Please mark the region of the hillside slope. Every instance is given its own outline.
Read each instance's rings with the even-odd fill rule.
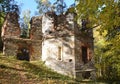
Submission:
[[[70,84],[68,83],[76,84],[76,82],[70,78],[66,76],[61,75],[55,72],[54,72],[46,67],[43,62],[39,61],[29,62],[25,61],[21,61],[17,60],[12,56],[8,57],[6,57],[1,54],[0,57],[0,84]]]

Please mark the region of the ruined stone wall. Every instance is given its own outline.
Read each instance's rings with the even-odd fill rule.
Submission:
[[[2,27],[2,31],[1,36],[3,39],[7,37],[9,37],[14,38],[15,36],[15,38],[20,36],[20,32],[21,34],[20,29],[18,21],[18,17],[19,18],[18,14],[14,12],[9,12],[11,13],[6,14],[5,20],[6,19]]]
[[[82,60],[82,49],[81,51],[82,46],[87,48],[88,53],[86,54],[88,55],[87,59],[90,60],[92,59],[93,53],[93,38],[83,33],[81,35],[77,36],[75,36],[75,49],[76,63],[76,69],[78,69],[79,70],[81,65],[83,65],[84,64]],[[85,38],[86,38],[86,39],[85,40]]]
[[[30,33],[30,39],[39,40],[43,39],[42,38],[42,16],[38,16],[36,17],[32,17],[31,21],[30,22],[31,26]]]
[[[18,20],[19,17],[17,13],[13,12],[9,12],[11,13],[6,14],[5,20],[3,26],[2,27],[2,31],[1,35],[3,42],[3,54],[5,55],[9,55],[7,56],[12,55],[16,55],[16,53],[14,52],[17,48],[17,46],[13,43],[9,42],[11,41],[15,38],[19,38],[20,34],[20,29],[19,25]],[[13,53],[12,51],[13,49]]]
[[[60,16],[54,15],[56,14],[52,12],[48,12],[42,16],[33,17],[30,22],[31,23],[30,38],[31,39],[25,39],[19,38],[20,32],[17,16],[16,15],[16,20],[11,13],[9,14],[8,15],[4,24],[2,28],[2,34],[4,46],[3,51],[4,54],[10,56],[10,55],[19,57],[23,57],[22,59],[25,57],[20,55],[29,55],[29,59],[27,60],[38,60],[42,59],[45,63],[47,66],[60,73],[66,75],[76,78],[77,77],[81,77],[83,71],[87,70],[88,68],[90,69],[93,64],[89,62],[91,62],[93,55],[93,39],[92,30],[86,30],[82,31],[80,27],[78,27],[77,22],[74,21],[74,18],[75,14],[67,12],[66,14],[58,15]],[[83,62],[83,52],[82,47],[85,47],[86,49],[87,58],[86,59],[88,60],[87,63]],[[87,67],[85,70],[83,66]],[[11,32],[12,30],[12,34]]]
[[[54,32],[55,28],[54,30],[55,24],[54,26],[56,16],[55,15],[53,12],[47,12],[49,13],[45,13],[42,18],[42,31],[43,35],[47,35]]]
[[[56,71],[65,75],[70,75],[68,76],[74,77],[75,74],[74,73],[75,68],[73,67],[75,67],[74,58],[74,36],[72,36],[68,37],[56,38],[47,39],[43,42],[42,51],[42,60],[46,62],[44,63],[50,68],[54,69]]]
[[[93,39],[94,41],[92,29],[87,29],[87,28],[83,30],[82,31],[81,27],[77,27],[77,25],[75,25],[75,67],[76,77],[82,77],[82,76],[86,74],[84,73],[90,74],[91,72],[95,70],[94,63],[93,62],[94,48]],[[83,61],[83,56],[82,55],[86,53],[81,49],[83,48],[81,47],[85,47],[86,48],[86,52],[87,57],[85,59],[87,60],[86,63]],[[84,76],[87,77],[89,78],[89,74],[88,76]]]
[[[4,45],[3,52],[5,56],[16,56],[17,58],[17,54],[22,52],[20,51],[23,49],[27,49],[30,57],[29,58],[31,59],[28,59],[32,61],[33,60],[39,60],[41,57],[41,46],[40,46],[42,42],[41,41],[37,41],[28,39],[16,38],[6,38],[4,41]]]
[[[51,68],[59,73],[73,77],[75,76],[75,70],[74,49],[75,45],[74,44],[74,24],[73,19],[74,19],[72,14],[70,14],[60,15],[56,17],[57,16],[53,14],[55,13],[48,13],[43,16],[42,31],[43,29],[44,39],[42,45],[42,60],[46,62],[44,63],[50,68]]]
[[[88,47],[87,48],[87,55],[88,55],[86,59],[88,59],[88,62],[91,61],[93,54],[93,39],[92,30],[87,30],[81,31],[81,29],[78,25],[77,22],[74,21],[74,17],[75,15],[71,13],[67,13],[62,15],[57,16],[52,13],[48,13],[48,16],[46,13],[43,17],[42,28],[44,36],[44,39],[42,45],[42,60],[46,62],[44,63],[49,67],[60,73],[65,74],[63,75],[68,75],[72,77],[82,77],[82,73],[86,70],[83,69],[83,66],[85,66],[89,64],[87,62],[85,65],[82,59],[82,46]],[[93,65],[90,65],[85,69],[91,68],[89,66],[94,66]],[[61,57],[60,60],[58,59],[60,54]]]
[[[74,35],[74,21],[73,23],[74,17],[72,16],[75,16],[71,13],[68,13],[67,15],[67,13],[63,15],[59,15],[59,16],[56,15],[52,12],[48,13],[47,12],[44,16],[43,14],[42,23],[42,32],[45,37],[50,37],[48,36],[55,37],[61,37],[70,36]]]
[[[42,22],[41,17],[33,17],[31,21],[31,29],[30,33],[31,33],[30,35],[30,39],[24,39],[19,37],[20,35],[20,29],[18,21],[19,18],[17,13],[11,12],[7,14],[6,17],[5,21],[2,28],[2,36],[1,34],[3,41],[3,54],[6,56],[15,56],[19,58],[20,59],[26,60],[24,56],[28,55],[29,56],[27,60],[40,60],[41,56],[41,52],[42,50],[41,46],[42,42],[42,33],[41,30],[42,30],[41,26],[42,28],[41,24],[42,26],[41,22],[41,20]]]

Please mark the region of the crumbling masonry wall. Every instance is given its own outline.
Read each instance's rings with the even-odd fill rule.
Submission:
[[[81,77],[86,78],[90,78],[90,72],[94,71],[95,69],[94,70],[93,55],[93,36],[92,29],[88,29],[83,25],[84,26],[83,28],[79,26],[78,25],[76,21],[74,20],[75,14],[73,13],[65,12],[67,13],[61,15],[57,15],[53,12],[48,12],[41,16],[33,17],[30,22],[31,26],[30,35],[30,39],[24,39],[20,38],[20,28],[18,22],[18,15],[15,13],[8,13],[6,17],[6,19],[2,28],[2,37],[4,45],[3,51],[4,55],[9,56],[15,56],[19,59],[34,60],[41,60],[50,68],[58,72],[59,73],[70,76],[71,77],[77,78]]]
[[[37,17],[36,19],[36,17],[32,18],[31,25],[31,30],[30,39],[26,39],[20,38],[20,27],[18,21],[19,17],[17,13],[13,12],[11,12],[6,15],[6,19],[3,25],[2,30],[2,34],[1,34],[3,42],[3,54],[6,56],[15,56],[20,59],[24,60],[28,59],[26,60],[39,60],[41,57],[41,45],[42,41],[40,40],[42,40],[41,29],[41,18]],[[30,56],[26,58],[25,56],[27,55]],[[21,56],[18,55],[22,54],[21,55]],[[24,53],[26,54],[23,54]]]
[[[2,27],[2,31],[1,36],[3,39],[7,37],[10,38],[10,37],[14,38],[18,38],[20,34],[20,29],[19,25],[18,20],[19,17],[17,13],[9,12],[11,13],[7,13],[7,15],[6,15],[4,23]]]
[[[57,16],[52,12],[47,12],[49,13],[44,14],[42,21],[42,30],[44,38],[42,44],[42,59],[48,67],[49,67],[58,72],[62,74],[67,75],[71,77],[77,78],[81,77],[85,78],[83,77],[89,78],[89,76],[90,72],[94,70],[94,65],[91,60],[93,56],[93,36],[92,29],[87,30],[83,31],[82,32],[82,28],[80,28],[75,20],[74,21],[75,14],[73,13],[66,12],[66,14],[64,14]],[[84,47],[85,49],[85,51],[81,48]],[[88,75],[86,74],[87,72],[88,74]]]

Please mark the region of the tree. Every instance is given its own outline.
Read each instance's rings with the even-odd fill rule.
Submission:
[[[54,10],[57,14],[62,14],[66,9],[66,2],[65,4],[64,0],[55,0],[57,1],[53,4]]]
[[[30,23],[30,10],[25,10],[24,12],[23,10],[22,16],[23,14],[23,18],[21,18],[21,23],[20,21],[21,26],[20,24],[22,32],[21,34],[21,37],[25,38],[29,38],[29,35],[30,25],[29,21]]]
[[[119,60],[120,58],[119,54],[120,44],[119,45],[120,39],[120,8],[120,0],[76,0],[77,2],[76,8],[75,8],[77,15],[77,17],[82,19],[87,18],[89,19],[90,23],[88,28],[95,28],[93,27],[97,26],[101,27],[99,29],[100,35],[102,35],[104,39],[105,43],[106,42],[104,46],[100,48],[101,49],[99,52],[99,57],[102,53],[102,61],[104,65],[105,72],[103,73],[103,77],[107,79],[120,79],[120,64]],[[102,33],[107,32],[104,34]],[[98,50],[99,50],[99,48],[97,49]],[[101,66],[102,68],[102,65]]]
[[[51,3],[47,0],[35,0],[38,5],[37,8],[38,9],[40,14],[42,14],[46,12],[51,10]]]
[[[4,19],[5,18],[5,14],[8,12],[17,12],[19,15],[19,6],[16,4],[18,3],[13,0],[0,0],[0,11],[1,9],[0,14],[0,19]]]
[[[55,12],[57,14],[61,14],[65,11],[66,11],[67,8],[65,7],[67,7],[65,2],[63,1],[65,0],[55,0],[57,1],[53,2],[53,4],[49,1],[51,0],[47,1],[49,0],[35,0],[36,2],[37,4],[38,2],[38,7],[37,7],[39,10],[40,15],[41,14],[45,13],[49,11]]]
[[[19,13],[19,8],[17,4],[18,3],[13,0],[2,0],[0,1],[2,5],[2,8],[3,12],[15,12]]]
[[[77,14],[79,18],[84,18],[89,17],[89,19],[91,22],[91,26],[93,26],[97,24],[99,24],[101,26],[100,30],[102,31],[107,30],[107,31],[111,29],[116,28],[118,25],[119,27],[120,21],[120,1],[118,0],[118,2],[117,2],[114,0],[103,0],[105,1],[101,0],[93,0],[95,1],[91,0],[80,0],[77,6],[76,7]]]

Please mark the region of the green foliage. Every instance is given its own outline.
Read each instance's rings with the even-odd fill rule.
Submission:
[[[37,8],[38,9],[40,14],[42,14],[51,10],[52,9],[51,4],[49,0],[35,0],[38,5]]]
[[[14,1],[16,0],[2,0],[0,1],[2,5],[3,10],[2,8],[3,12],[15,12],[19,13],[19,8],[16,2]]]
[[[21,29],[21,37],[24,38],[29,38],[30,24],[30,10],[26,10],[24,11],[23,12],[23,19],[22,17],[20,23]]]
[[[119,8],[120,10],[119,4],[120,2],[116,2],[113,0],[103,0],[105,1],[101,0],[80,0],[79,2],[78,0],[78,5],[76,7],[77,14],[79,18],[84,18],[88,17],[91,23],[89,23],[93,25],[93,27],[96,23],[97,24],[101,25],[101,29],[100,30],[102,31],[110,29],[113,29],[114,26],[119,26],[120,22],[120,14],[119,16],[120,11]]]
[[[51,3],[50,1],[52,0],[35,0],[38,5],[37,9],[38,8],[40,14],[47,13],[45,12],[51,11],[55,12],[57,14],[62,14],[65,10],[66,12],[67,7],[65,2],[63,1],[65,0],[56,0]]]
[[[53,5],[54,6],[54,10],[57,14],[61,14],[65,11],[66,7],[66,2],[65,4],[64,0],[56,0]]]
[[[62,75],[59,74],[53,71],[45,66],[44,63],[39,61],[40,62],[33,62],[32,64],[28,62],[24,62],[23,65],[26,69],[27,67],[27,70],[31,73],[35,74],[36,75],[40,78],[44,78],[55,79],[67,80],[71,79],[69,77]],[[33,67],[34,67],[34,68],[33,69]]]
[[[96,61],[95,66],[96,64],[98,78],[100,78],[108,80],[120,80],[120,64],[119,60],[120,60],[118,44],[120,43],[113,42],[112,43],[110,39],[110,42],[106,41],[104,37],[102,35],[101,37],[98,31],[94,31],[95,33],[94,32],[95,42],[95,55],[94,59],[95,57],[95,63]],[[115,47],[116,43],[118,47]],[[115,38],[114,40],[116,41]]]
[[[79,81],[72,79],[67,76],[62,75],[57,73],[50,69],[45,66],[44,62],[40,61],[30,61],[32,62],[24,61],[16,60],[16,57],[12,56],[6,56],[6,57],[1,54],[3,53],[0,53],[0,83],[9,84],[28,84],[26,83],[31,84],[31,83],[34,84],[83,84],[81,83],[90,84],[96,84],[94,83],[99,84],[119,84],[119,80],[118,82],[116,81],[112,81],[102,82],[104,81],[100,82],[100,80],[98,83],[96,79],[96,82],[90,81]]]
[[[101,36],[99,31],[94,31],[95,33],[94,32],[95,42],[95,56],[96,68],[98,69],[97,72],[99,78],[103,77],[101,78],[105,79],[110,80],[120,80],[120,64],[119,59],[120,61],[119,50],[120,49],[119,45],[120,47],[119,40],[120,42],[119,35],[115,35],[114,38],[112,38],[106,41],[106,38],[102,36]]]
[[[97,35],[95,39],[98,39],[95,42],[95,55],[96,65],[98,69],[99,73],[99,76],[101,76],[105,79],[109,79],[109,80],[113,79],[116,80],[120,80],[120,61],[119,63],[120,55],[119,57],[120,51],[119,53],[120,45],[120,26],[120,0],[75,0],[79,3],[76,5],[76,9],[77,17],[80,18],[85,19],[83,18],[88,18],[90,22],[90,28],[92,28],[96,25],[99,25],[99,29],[98,30],[100,33],[98,37]]]

